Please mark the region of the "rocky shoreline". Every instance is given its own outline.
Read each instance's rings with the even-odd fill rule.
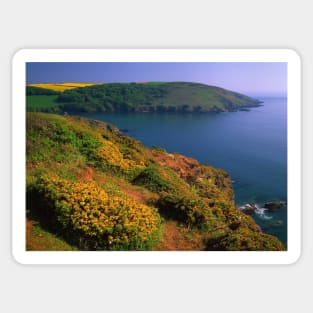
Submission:
[[[271,202],[267,202],[262,206],[261,207],[256,204],[252,203],[248,203],[238,208],[244,213],[248,215],[252,215],[252,214],[261,209],[263,210],[272,211],[280,209],[287,206],[287,202],[285,201],[269,201]]]

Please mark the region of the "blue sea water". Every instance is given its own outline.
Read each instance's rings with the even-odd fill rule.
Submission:
[[[262,207],[265,202],[276,200],[287,201],[287,98],[257,98],[264,102],[262,106],[244,111],[221,113],[186,113],[182,114],[172,113],[115,113],[79,114],[87,117],[104,121],[112,124],[122,129],[127,129],[129,135],[139,140],[148,147],[157,146],[163,147],[170,152],[178,152],[194,158],[203,163],[224,169],[230,174],[235,192],[235,199],[238,206],[248,203],[255,203]],[[265,232],[277,236],[283,243],[287,244],[287,207],[272,212],[261,210],[252,216]]]

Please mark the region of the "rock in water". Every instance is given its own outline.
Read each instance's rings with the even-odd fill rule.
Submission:
[[[258,209],[256,205],[254,204],[248,204],[250,203],[246,204],[240,207],[240,210],[244,213],[250,215],[251,215]]]
[[[268,202],[264,204],[264,208],[267,208],[269,210],[274,210],[279,209],[286,206],[288,204],[284,201],[271,201],[273,202]]]

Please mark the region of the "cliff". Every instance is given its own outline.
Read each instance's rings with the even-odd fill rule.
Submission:
[[[230,177],[223,170],[204,165],[195,160],[179,154],[169,154],[162,148],[147,149],[139,142],[126,136],[113,126],[102,122],[76,117],[37,113],[27,113],[27,179],[26,183],[27,195],[27,216],[28,222],[38,226],[42,231],[62,239],[69,246],[79,250],[277,250],[284,250],[282,243],[274,237],[263,233],[250,216],[245,215],[235,207]],[[37,250],[34,242],[34,232],[29,231],[27,237],[27,248]],[[58,247],[50,247],[45,249],[57,250]]]

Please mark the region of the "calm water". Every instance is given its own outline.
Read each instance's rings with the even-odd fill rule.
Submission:
[[[263,106],[245,111],[222,113],[203,114],[145,113],[81,114],[87,117],[108,122],[122,129],[127,129],[129,135],[139,140],[145,145],[150,147],[154,145],[166,148],[170,152],[178,152],[194,158],[201,162],[222,168],[230,174],[233,181],[236,203],[240,205],[250,202],[259,204],[261,207],[265,202],[275,200],[287,200],[287,98],[258,98],[264,102]],[[286,244],[287,240],[287,207],[272,213],[266,211],[253,215],[256,221],[264,231],[277,236]]]

